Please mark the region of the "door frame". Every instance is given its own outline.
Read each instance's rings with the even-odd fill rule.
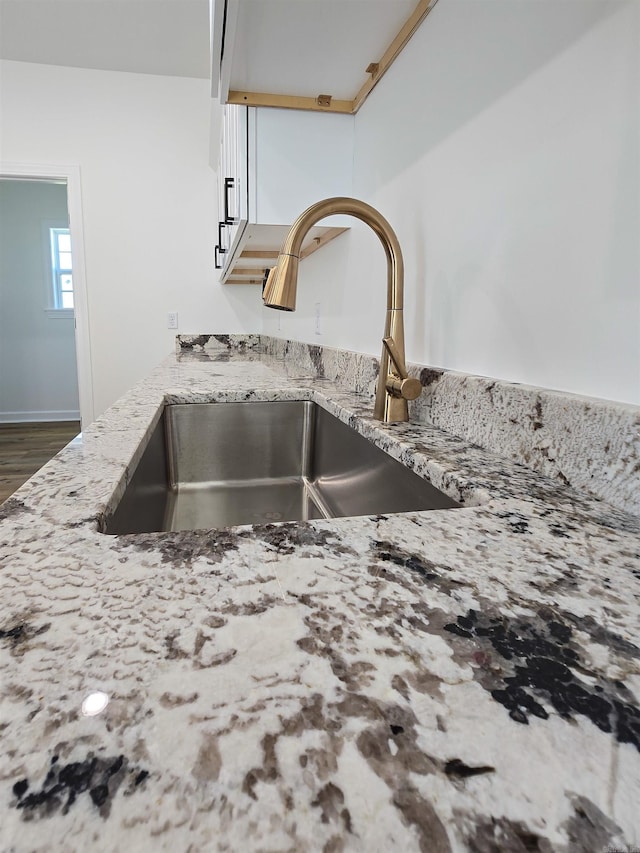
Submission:
[[[73,257],[74,318],[78,387],[81,422],[81,427],[85,429],[94,419],[94,403],[88,298],[86,278],[80,167],[76,165],[50,165],[13,163],[0,161],[0,178],[52,181],[65,181],[67,189],[67,202]]]

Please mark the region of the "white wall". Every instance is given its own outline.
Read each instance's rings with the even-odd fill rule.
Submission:
[[[206,80],[99,71],[5,61],[0,64],[0,159],[5,162],[79,165],[81,174],[84,235],[95,409],[96,416],[154,367],[174,346],[175,332],[167,329],[167,311],[179,311],[180,332],[227,331],[255,331],[261,322],[258,293],[256,288],[222,288],[212,265],[217,223],[216,176],[208,166],[210,112],[209,85]]]
[[[67,227],[67,187],[63,184],[0,180],[0,422],[66,420],[79,419],[79,406],[73,317],[64,318],[46,313],[53,304],[49,239],[49,227]]]
[[[445,0],[438,4],[357,115],[355,125],[354,194],[378,207],[396,229],[405,255],[407,356],[410,361],[640,404],[640,5],[634,0]],[[263,309],[264,331],[377,354],[384,317],[384,258],[374,235],[354,221],[352,232],[302,264],[298,314],[282,317]],[[321,301],[321,336],[315,335],[314,302]]]

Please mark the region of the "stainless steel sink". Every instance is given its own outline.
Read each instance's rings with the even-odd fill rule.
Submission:
[[[104,524],[103,533],[116,534],[215,528],[235,525],[452,508],[460,505],[317,405],[306,401],[281,401],[168,405],[117,508]]]

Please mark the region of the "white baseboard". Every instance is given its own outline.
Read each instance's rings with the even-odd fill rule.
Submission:
[[[63,421],[71,421],[80,420],[80,414],[79,410],[71,410],[69,411],[43,411],[11,412],[0,412],[0,423],[56,422]]]

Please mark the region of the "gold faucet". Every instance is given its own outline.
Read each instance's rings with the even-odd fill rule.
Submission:
[[[270,271],[263,294],[264,304],[268,307],[289,311],[295,310],[299,258],[303,241],[309,230],[320,220],[330,215],[341,214],[352,215],[370,226],[382,242],[387,258],[387,307],[379,375],[374,408],[374,417],[385,422],[409,421],[407,400],[417,399],[422,390],[420,380],[408,376],[405,361],[403,310],[403,259],[398,239],[386,219],[375,209],[362,201],[346,197],[336,197],[319,201],[301,214],[292,226],[286,238],[276,264]]]

